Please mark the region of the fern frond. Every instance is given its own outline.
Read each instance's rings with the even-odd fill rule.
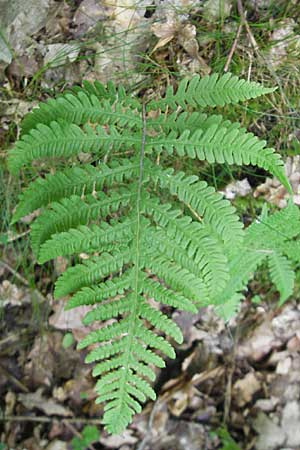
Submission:
[[[175,352],[172,346],[166,339],[161,336],[156,335],[154,332],[148,329],[140,323],[140,326],[136,330],[136,335],[143,343],[147,345],[151,348],[158,350],[164,354],[173,360],[176,356]],[[174,334],[181,340],[181,333],[179,329],[176,324],[172,322],[172,326]],[[141,304],[146,306],[146,303]],[[159,317],[159,322],[162,319]],[[165,316],[169,320],[169,319]]]
[[[51,204],[51,209],[45,211],[36,219],[31,228],[31,239],[33,251],[38,254],[41,245],[54,234],[68,230],[71,228],[75,228],[80,225],[85,225],[101,217],[105,218],[108,215],[119,210],[122,207],[128,205],[134,195],[134,191],[124,188],[117,193],[112,191],[110,197],[102,192],[98,193],[96,197],[92,195],[88,195],[83,199],[77,196],[73,196],[64,199],[59,202]],[[46,253],[42,256],[48,259]]]
[[[282,304],[292,295],[294,287],[295,274],[290,262],[286,257],[274,251],[268,258],[268,264],[269,266],[271,279],[276,287],[280,294],[280,299],[279,303]]]
[[[105,342],[122,335],[128,332],[129,317],[127,317],[117,322],[115,322],[100,329],[93,331],[89,333],[79,342],[77,347],[82,350],[92,344]]]
[[[87,325],[102,322],[100,327],[88,333],[78,345],[79,349],[87,348],[86,363],[96,362],[92,375],[101,377],[96,383],[97,403],[105,401],[103,422],[108,433],[119,433],[126,427],[147,399],[154,400],[156,395],[150,384],[155,378],[155,369],[166,366],[163,357],[176,358],[172,342],[182,343],[183,337],[178,325],[167,315],[171,307],[194,313],[201,306],[213,304],[220,308],[226,317],[234,312],[251,277],[259,265],[268,259],[273,279],[283,301],[291,294],[294,277],[289,259],[297,258],[289,245],[300,237],[300,212],[291,207],[271,217],[264,213],[258,222],[243,230],[243,225],[231,204],[199,177],[164,168],[165,155],[175,154],[208,162],[258,166],[274,174],[289,191],[289,187],[280,157],[245,129],[215,114],[211,115],[193,110],[224,105],[256,97],[272,90],[227,74],[181,80],[176,91],[169,87],[164,97],[146,104],[110,83],[106,87],[98,83],[85,83],[33,110],[22,123],[22,136],[10,153],[8,164],[14,174],[23,166],[41,159],[65,163],[65,168],[32,182],[21,198],[12,222],[42,207],[31,228],[32,247],[40,263],[62,255],[89,254],[87,259],[70,267],[58,278],[54,291],[55,298],[71,294],[65,309],[86,305],[88,310],[82,322]],[[91,164],[82,164],[81,152],[92,154]]]
[[[145,278],[143,282],[143,292],[149,297],[163,304],[171,306],[180,310],[196,313],[197,309],[195,305],[187,298],[179,294],[175,291],[171,291],[170,289],[163,286],[159,283],[150,278]]]
[[[215,305],[225,305],[229,301],[232,309],[234,306],[232,301],[239,301],[240,297],[236,294],[245,289],[249,281],[253,276],[258,266],[265,260],[269,253],[262,251],[251,251],[243,252],[241,248],[233,258],[232,256],[229,267],[230,278],[224,290],[212,300]],[[222,308],[218,308],[221,312],[222,315]]]
[[[105,248],[106,244],[118,243],[123,245],[131,239],[133,234],[131,226],[135,224],[135,220],[126,220],[119,223],[112,221],[111,224],[104,222],[99,225],[92,224],[90,227],[86,226],[80,226],[76,229],[71,229],[67,232],[62,232],[55,234],[40,247],[38,262],[41,264],[58,256],[62,256],[78,254],[83,252],[88,253],[99,250],[101,248]]]
[[[105,345],[101,346],[99,346],[95,349],[89,352],[85,359],[85,362],[88,363],[99,361],[107,359],[112,356],[116,355],[120,353],[123,353],[126,348],[128,344],[128,336],[123,336],[123,337],[113,342],[109,347]]]
[[[175,94],[171,85],[167,88],[165,96],[161,99],[151,101],[148,105],[148,110],[159,109],[165,110],[166,106],[175,109],[179,106],[185,109],[189,107],[197,108],[221,106],[228,104],[236,103],[254,98],[273,92],[275,88],[266,88],[255,82],[251,82],[241,79],[229,73],[223,75],[215,74],[206,76],[202,78],[198,75],[194,75],[191,79],[185,78],[179,83]]]
[[[245,240],[249,243],[248,246],[255,246],[255,248],[274,249],[276,248],[284,250],[286,244],[292,239],[299,235],[300,231],[300,213],[299,208],[295,205],[289,204],[286,208],[276,212],[274,214],[260,218],[246,229]],[[294,244],[297,245],[297,240]]]
[[[191,133],[187,128],[180,134],[172,130],[168,135],[152,138],[146,145],[147,148],[151,148],[160,153],[165,150],[169,155],[175,152],[181,157],[185,155],[193,159],[205,160],[211,163],[224,163],[242,165],[255,165],[268,171],[274,175],[286,188],[291,193],[291,189],[289,183],[285,175],[283,162],[274,149],[265,147],[266,142],[258,139],[253,133],[248,133],[242,128],[238,128],[235,123],[231,126],[222,126],[222,124],[215,123],[202,131],[200,123],[197,130]]]
[[[111,187],[115,184],[121,184],[133,178],[137,175],[139,168],[138,162],[131,160],[119,160],[121,161],[111,162],[109,165],[102,163],[96,167],[87,164],[81,167],[75,167],[53,174],[47,174],[45,178],[38,178],[30,184],[28,188],[21,193],[17,207],[12,219],[13,224],[22,217],[52,202],[61,200],[62,198],[74,195],[80,196],[100,191],[105,187]]]
[[[187,228],[187,233],[183,234],[184,239],[188,233],[194,238],[187,241],[182,238],[180,231],[184,229],[183,221],[177,220],[179,231],[166,227],[164,232],[163,230],[156,231],[152,228],[147,230],[146,241],[147,243],[158,250],[161,255],[166,255],[176,263],[196,276],[201,276],[209,291],[213,296],[216,292],[220,292],[225,285],[228,278],[227,261],[222,248],[209,234],[209,230],[195,223],[191,224],[190,229]],[[193,245],[196,239],[198,239],[198,245]],[[193,228],[194,234],[192,232]]]
[[[153,274],[157,274],[162,279],[166,282],[171,289],[176,291],[192,300],[197,305],[204,305],[209,303],[209,296],[207,288],[203,280],[199,276],[197,277],[193,274],[179,265],[172,261],[167,257],[157,252],[153,249],[149,250],[145,249],[145,253],[143,258],[145,258],[144,265],[151,270]]]
[[[112,254],[108,253],[104,253],[100,256],[94,257],[90,259],[86,260],[82,263],[68,269],[58,278],[55,286],[54,297],[57,298],[62,297],[83,287],[94,284],[112,273],[114,273],[122,269],[124,265],[132,260],[132,257],[127,249],[122,251],[116,251]]]
[[[109,88],[96,81],[94,84],[83,82],[83,88],[78,87],[69,92],[60,95],[55,99],[50,99],[43,103],[41,103],[28,114],[25,117],[21,123],[21,127],[22,135],[27,134],[39,124],[50,125],[51,122],[60,119],[66,122],[80,125],[88,122],[95,123],[107,123],[118,124],[121,126],[132,126],[141,122],[139,116],[131,113],[132,110],[140,109],[140,103],[135,99],[127,95],[125,91],[121,86],[118,90],[111,84]]]
[[[84,125],[82,129],[74,124],[69,124],[62,122],[51,122],[49,126],[41,124],[22,137],[11,151],[8,160],[8,166],[10,171],[15,174],[18,172],[23,165],[27,165],[33,161],[46,158],[56,158],[60,157],[67,158],[77,155],[82,152],[89,153],[97,153],[99,158],[106,153],[113,147],[116,150],[127,144],[135,148],[141,143],[137,133],[135,137],[130,131],[126,131],[120,134],[112,125],[107,132],[100,126],[96,126],[95,129],[88,125]]]
[[[68,310],[82,305],[92,305],[102,301],[109,298],[113,298],[119,294],[123,294],[129,288],[132,283],[132,270],[129,269],[123,273],[119,277],[115,277],[111,280],[107,280],[99,285],[88,287],[84,287],[76,292],[68,301],[64,309]]]
[[[299,265],[300,261],[300,241],[298,240],[293,240],[289,241],[285,241],[276,243],[278,244],[276,248],[288,257],[289,260],[298,265]]]
[[[131,308],[132,302],[132,295],[128,293],[128,295],[120,299],[105,303],[98,306],[91,311],[86,314],[83,319],[83,324],[88,325],[95,321],[103,321],[111,318],[115,318],[119,316],[129,312]]]
[[[183,248],[187,250],[187,256],[192,262],[198,266],[199,270],[208,286],[212,296],[217,292],[222,290],[228,278],[227,260],[224,254],[224,250],[217,240],[212,236],[211,229],[202,223],[194,222],[190,216],[183,215],[182,211],[174,210],[170,204],[160,204],[154,197],[145,199],[145,207],[147,214],[153,217],[154,222],[165,230],[167,236],[171,241],[172,245],[176,242]],[[163,241],[161,245],[165,245]]]
[[[140,301],[140,305],[139,312],[140,316],[147,321],[156,329],[160,330],[166,334],[172,337],[176,342],[181,343],[183,342],[183,337],[181,331],[175,322],[174,322],[165,315],[158,310],[152,307],[146,302]],[[174,355],[175,358],[175,352]]]
[[[203,219],[203,222],[212,228],[218,237],[219,236],[224,243],[231,246],[234,241],[237,246],[243,239],[242,225],[239,219],[229,201],[223,199],[221,194],[215,192],[213,188],[207,185],[207,183],[199,180],[197,176],[187,176],[182,172],[174,173],[173,169],[162,170],[158,167],[153,165],[152,169],[149,173],[152,179],[163,188],[167,188],[171,194],[176,196],[179,200],[183,202],[195,213],[197,218]]]

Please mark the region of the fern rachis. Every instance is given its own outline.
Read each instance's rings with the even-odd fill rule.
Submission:
[[[40,263],[61,255],[88,254],[88,259],[67,269],[57,280],[54,297],[71,295],[66,304],[67,309],[88,304],[91,309],[82,321],[86,324],[109,320],[108,324],[88,334],[79,344],[79,348],[93,347],[86,357],[86,362],[97,362],[92,373],[100,378],[96,386],[99,402],[106,402],[103,422],[110,433],[120,433],[130,422],[134,414],[141,411],[141,405],[147,398],[154,399],[156,394],[150,384],[155,378],[153,367],[164,367],[163,356],[175,358],[172,340],[182,343],[181,329],[165,314],[160,311],[159,304],[192,312],[202,305],[213,304],[217,305],[236,304],[251,275],[263,258],[256,257],[265,247],[270,253],[271,278],[278,286],[283,301],[290,295],[293,278],[288,258],[295,259],[291,252],[284,253],[281,241],[274,237],[261,242],[255,238],[265,231],[254,226],[246,230],[230,203],[200,178],[157,165],[157,157],[162,153],[219,163],[256,165],[271,172],[290,190],[280,157],[251,133],[218,115],[210,115],[198,110],[256,97],[273,91],[227,74],[181,81],[176,91],[168,87],[165,97],[145,104],[127,94],[124,89],[86,83],[82,87],[50,100],[31,112],[22,122],[22,137],[10,153],[8,162],[10,170],[15,173],[23,166],[37,160],[64,160],[67,168],[32,182],[20,197],[12,222],[39,208],[43,209],[32,226],[32,245]],[[94,162],[86,164],[75,159],[82,151],[90,153]],[[292,206],[288,212],[298,224],[298,216]],[[284,273],[290,274],[288,283],[284,283]],[[155,120],[150,111],[158,111]],[[272,222],[272,216],[265,221]]]

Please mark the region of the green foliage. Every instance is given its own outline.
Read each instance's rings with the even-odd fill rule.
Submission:
[[[83,434],[81,438],[78,437],[74,437],[71,442],[71,446],[72,450],[85,450],[89,448],[90,444],[99,440],[99,432],[96,426],[86,425],[83,429],[81,434]]]
[[[163,356],[174,358],[173,340],[182,344],[182,332],[167,314],[174,308],[195,313],[202,305],[214,304],[226,318],[235,312],[254,270],[267,259],[272,279],[280,293],[281,303],[292,293],[294,277],[290,261],[297,261],[297,255],[288,244],[298,237],[299,209],[291,205],[285,210],[270,216],[264,213],[260,221],[245,229],[233,206],[203,180],[160,164],[160,155],[176,153],[180,157],[227,164],[254,165],[269,171],[290,191],[279,154],[237,124],[224,119],[219,115],[209,115],[199,110],[256,97],[274,91],[227,74],[181,80],[177,89],[167,88],[165,96],[147,103],[131,97],[121,88],[85,83],[82,87],[50,100],[31,112],[23,121],[21,138],[10,153],[8,163],[12,173],[31,163],[51,161],[52,166],[59,162],[56,172],[38,178],[23,192],[12,222],[40,208],[41,212],[34,222],[31,231],[32,246],[39,262],[43,263],[60,255],[89,255],[83,261],[68,268],[58,279],[54,294],[56,298],[69,295],[67,309],[89,304],[90,308],[83,320],[86,325],[93,324],[93,328],[79,344],[80,349],[91,347],[85,362],[96,362],[92,375],[99,377],[96,386],[97,402],[105,402],[103,421],[108,432],[119,433],[130,423],[134,414],[141,412],[141,404],[148,398],[155,400],[155,392],[152,386],[155,376],[154,367],[164,368]],[[90,163],[83,162],[81,152],[88,153]],[[159,304],[166,305],[161,312]]]
[[[231,436],[227,429],[225,428],[219,428],[216,433],[221,441],[222,447],[221,446],[220,450],[241,450],[240,448]]]
[[[74,339],[72,333],[66,333],[63,338],[62,342],[62,346],[63,348],[67,348],[71,346],[74,342]]]

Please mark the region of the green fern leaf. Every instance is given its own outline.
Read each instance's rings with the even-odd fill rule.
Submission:
[[[137,125],[142,122],[138,116],[131,114],[130,111],[136,109],[140,109],[140,103],[135,99],[127,95],[121,86],[117,91],[112,84],[108,88],[97,81],[93,84],[84,81],[84,88],[73,88],[73,92],[69,92],[60,95],[55,99],[51,99],[35,108],[27,115],[21,123],[21,127],[22,135],[27,134],[39,124],[50,125],[51,122],[60,119],[68,123],[73,123],[79,125],[89,122],[94,123],[104,123],[119,124],[120,126]],[[127,114],[125,114],[124,109],[127,105]],[[132,107],[129,110],[128,106]]]
[[[275,252],[268,256],[268,261],[270,272],[271,279],[274,284],[277,288],[280,294],[280,300],[279,304],[282,304],[292,295],[294,287],[295,274],[292,268],[290,261],[284,256]]]
[[[37,219],[31,227],[31,236],[32,248],[37,255],[41,245],[55,233],[66,231],[79,225],[84,225],[94,220],[97,220],[99,216],[105,217],[110,214],[117,211],[122,207],[127,206],[134,194],[132,191],[124,188],[117,193],[113,192],[109,197],[101,191],[97,196],[89,195],[84,198],[73,196],[66,198],[59,202],[51,204],[51,209],[44,211]],[[43,255],[44,260],[48,258],[46,254]]]
[[[89,227],[85,226],[80,226],[76,229],[71,229],[67,232],[62,232],[55,234],[41,246],[39,254],[39,263],[41,264],[58,256],[63,256],[77,254],[84,252],[88,253],[99,250],[99,248],[105,248],[106,244],[111,244],[119,242],[119,244],[128,242],[132,237],[132,225],[135,223],[134,220],[126,220],[122,223],[117,224],[113,222],[110,225],[104,222],[100,225],[93,224]]]
[[[164,109],[168,107],[175,109],[179,106],[185,109],[189,106],[201,108],[208,106],[212,107],[219,106],[223,106],[226,104],[236,103],[254,98],[273,92],[275,88],[265,88],[255,82],[251,82],[241,79],[229,73],[223,75],[213,74],[201,78],[197,75],[193,76],[190,80],[186,78],[179,83],[175,94],[172,87],[168,87],[166,91],[165,97],[157,101],[151,101],[148,106],[148,109]]]
[[[112,125],[109,129],[109,133],[100,126],[96,126],[94,130],[90,125],[84,125],[83,129],[74,124],[69,124],[62,122],[51,122],[49,126],[42,124],[39,125],[28,134],[23,136],[10,153],[8,161],[9,170],[15,175],[23,165],[27,165],[33,161],[46,158],[69,158],[77,155],[82,152],[89,153],[95,153],[100,157],[111,150],[112,146],[116,150],[127,144],[136,147],[141,143],[137,133],[135,136],[127,130],[121,134]]]
[[[104,278],[110,274],[121,270],[124,264],[128,263],[131,259],[128,249],[123,251],[115,252],[114,254],[104,253],[100,256],[86,260],[81,264],[71,267],[61,275],[56,283],[54,295],[57,298],[62,297],[83,287],[88,286]]]
[[[175,151],[181,157],[186,155],[193,159],[206,160],[210,163],[224,163],[242,165],[255,165],[264,169],[275,175],[290,193],[291,189],[285,177],[283,162],[273,148],[265,148],[266,142],[260,140],[251,133],[246,133],[244,128],[238,128],[235,123],[230,126],[224,126],[220,123],[216,123],[209,127],[204,131],[200,127],[192,133],[186,129],[179,136],[173,129],[168,135],[157,138],[152,138],[151,142],[147,142],[147,147],[152,148],[159,153],[164,150],[170,155]]]
[[[127,290],[128,290],[131,284],[132,270],[128,270],[118,277],[114,277],[112,280],[108,280],[104,282],[99,285],[88,287],[84,287],[76,292],[68,301],[65,307],[66,311],[67,310],[80,306],[85,305],[93,305],[97,303],[110,298],[114,298],[117,294],[123,294]]]
[[[208,187],[206,182],[202,181],[198,181],[198,177],[194,176],[186,177],[183,172],[174,173],[172,169],[163,170],[153,165],[150,174],[151,178],[163,188],[169,189],[170,193],[176,196],[196,213],[196,218],[203,219],[203,222],[212,228],[221,241],[231,246],[234,241],[238,245],[243,239],[242,225],[239,221],[238,217],[235,213],[235,209],[230,205],[229,201],[223,199],[221,194],[215,192],[212,187]]]
[[[97,168],[91,165],[85,165],[81,167],[75,167],[50,175],[48,174],[44,179],[38,178],[30,184],[28,188],[21,193],[18,205],[12,219],[12,223],[14,223],[24,216],[34,211],[39,208],[46,206],[50,203],[59,201],[63,198],[73,195],[81,196],[100,191],[105,187],[111,187],[116,184],[121,184],[133,178],[138,174],[138,162],[123,160],[119,161],[110,163],[109,165],[101,163]]]

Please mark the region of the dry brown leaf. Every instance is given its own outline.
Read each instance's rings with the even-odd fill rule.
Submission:
[[[88,306],[81,306],[74,309],[68,310],[64,309],[66,302],[65,300],[54,301],[53,306],[54,314],[50,316],[49,320],[49,324],[57,329],[64,330],[82,329],[87,328],[82,325],[82,320],[86,313],[92,309]]]
[[[237,380],[233,387],[233,395],[238,406],[243,407],[253,399],[254,394],[256,394],[262,387],[261,383],[253,372],[249,372],[244,378]]]
[[[275,337],[270,318],[266,318],[266,320],[259,325],[259,326],[255,328],[250,336],[246,336],[242,344],[238,347],[237,352],[237,356],[241,359],[246,358],[253,361],[260,361],[264,357],[270,353],[273,349],[280,348],[282,344],[281,340]]]
[[[8,280],[4,280],[0,286],[0,305],[3,307],[8,305],[15,306],[20,306],[31,303],[31,299],[30,292],[26,289],[20,288],[14,284],[13,284]]]
[[[118,435],[106,436],[101,436],[99,440],[99,442],[107,447],[107,448],[118,449],[122,446],[126,445],[126,444],[130,445],[130,446],[135,444],[139,441],[137,437],[133,435],[133,431],[129,429],[124,430],[122,434]]]
[[[51,386],[55,379],[67,379],[71,377],[74,369],[78,363],[80,358],[79,353],[71,349],[64,349],[62,346],[62,333],[52,331],[36,337],[33,347],[28,355],[24,370],[25,376],[32,386],[38,387],[42,385]]]
[[[36,408],[42,411],[47,415],[54,415],[66,417],[69,417],[73,415],[71,411],[67,408],[60,404],[59,404],[54,400],[50,398],[48,399],[42,395],[43,393],[43,388],[39,388],[36,392],[32,393],[20,394],[18,396],[18,400],[30,411]]]
[[[175,36],[176,32],[178,28],[178,24],[174,19],[168,21],[164,23],[155,23],[151,26],[151,30],[154,34],[155,36],[159,38],[159,40],[152,51],[153,52],[169,43]]]

